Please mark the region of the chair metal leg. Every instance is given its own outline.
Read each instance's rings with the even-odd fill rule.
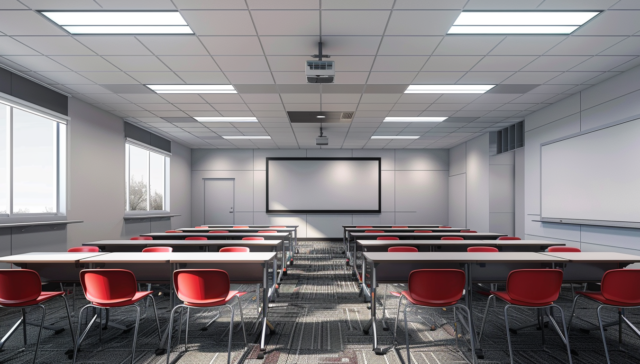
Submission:
[[[256,311],[259,315],[261,307],[260,306],[260,284],[256,284],[256,307],[257,311]]]
[[[25,308],[21,308],[22,318],[23,337],[23,342],[26,348],[27,342],[27,327],[26,312]]]
[[[494,300],[494,308],[495,306],[495,297],[496,296],[492,295],[488,298],[481,325],[480,333],[478,338],[478,342],[480,342],[482,337],[486,319],[489,313],[489,307],[492,297]]]
[[[166,349],[167,357],[167,364],[170,364],[171,344],[172,333],[173,325],[173,321],[175,313],[175,312],[178,308],[182,309],[182,305],[178,305],[171,310],[171,314],[170,314],[168,330],[167,339],[167,351]]]
[[[190,309],[191,308],[187,307],[186,320],[186,322],[185,327],[186,325],[185,332],[185,353],[188,349],[188,335],[189,325]]]
[[[404,297],[405,296],[401,296],[399,299],[397,312],[394,329],[393,335],[394,341],[394,345],[397,345],[397,332],[398,322],[400,314],[400,310],[402,302],[402,300]]]
[[[35,364],[36,363],[39,347],[42,330],[44,324],[46,313],[46,309],[44,305],[40,304],[41,305],[37,305],[42,309],[42,315],[40,327],[38,333],[36,344],[35,352],[34,355],[33,364]],[[26,325],[26,320],[25,322],[25,327]]]
[[[611,364],[608,351],[606,341],[603,323],[602,324],[602,320],[601,309],[605,306],[599,306],[597,310],[597,314],[599,326],[604,347],[605,354],[607,362],[607,364]]]
[[[466,306],[462,305],[455,305],[454,308],[454,323],[456,326],[455,330],[456,338],[456,346],[458,338],[457,330],[457,326],[455,318],[456,316],[456,308],[462,308],[465,313],[467,317],[467,322],[469,330],[472,328],[472,317],[469,310]],[[477,364],[477,357],[475,353],[475,344],[473,339],[471,336],[475,333],[469,331],[471,351],[472,364]],[[462,356],[466,359],[464,355]],[[462,353],[460,349],[458,348],[460,351]]]
[[[404,311],[405,335],[406,344],[407,358],[407,364],[411,364],[410,348],[409,341],[408,323],[407,316],[408,302],[405,306]]]
[[[506,332],[510,357],[510,363],[513,364],[513,353],[510,336],[508,318],[508,310],[511,305],[507,304],[504,309],[504,316],[505,320]]]
[[[133,341],[132,345],[131,364],[134,364],[135,360],[135,351],[138,332],[141,311],[140,307],[136,304],[132,305],[136,308],[136,321],[134,331]]]
[[[180,310],[180,316],[178,326],[178,338],[176,344],[177,348],[178,347],[181,339],[181,332],[182,328],[183,316],[184,306],[182,306]]]
[[[571,314],[569,318],[568,327],[568,331],[570,332],[571,327],[573,318],[575,314],[575,310],[577,303],[578,299],[580,296],[581,295],[576,295],[573,301],[571,312]]]
[[[80,319],[84,310],[93,306],[89,304],[80,309],[78,324],[78,329],[76,333],[76,338],[75,342],[74,351],[73,363],[75,364],[77,359],[77,353],[80,347],[82,341],[91,327],[97,318],[96,314],[89,322],[85,331],[80,334],[81,330],[82,320]]]
[[[60,296],[63,298],[65,305],[68,321],[70,334],[71,336],[73,345],[75,346],[75,336],[73,330],[73,326],[72,324],[70,311],[69,307],[68,302],[65,295]]]
[[[236,297],[239,309],[241,324],[245,346],[246,348],[247,343],[245,327],[244,322],[242,306],[242,303],[239,296],[238,298],[237,294],[235,297]]]
[[[572,359],[570,346],[568,334],[568,329],[566,325],[564,314],[562,308],[556,305],[552,305],[550,308],[550,313],[552,313],[551,308],[555,307],[559,309],[560,311],[563,328],[565,341],[569,363],[570,364],[572,364]]]
[[[160,327],[159,322],[159,320],[155,300],[151,295],[149,296],[153,305],[153,308],[156,322],[158,331],[158,334],[159,340],[162,340],[162,336]],[[146,309],[145,311],[145,316],[146,314]]]
[[[231,357],[232,337],[233,333],[234,317],[234,310],[233,306],[229,305],[228,306],[231,312],[230,322],[229,331],[228,351],[228,355],[227,364],[231,364]]]

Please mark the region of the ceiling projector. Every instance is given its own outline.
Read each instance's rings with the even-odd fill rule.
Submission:
[[[320,134],[316,139],[316,145],[322,146],[323,145],[328,145],[329,143],[328,138],[327,136],[323,136],[322,125],[320,128]]]
[[[310,60],[306,62],[305,71],[308,83],[333,83],[335,75],[334,61],[322,61]]]

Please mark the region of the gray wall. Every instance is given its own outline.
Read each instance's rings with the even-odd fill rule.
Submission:
[[[303,150],[243,150],[193,149],[192,154],[192,176],[191,181],[192,221],[193,225],[204,224],[204,178],[235,178],[235,224],[285,224],[300,225],[299,231],[300,237],[341,237],[342,231],[341,226],[351,224],[363,225],[370,224],[448,224],[448,184],[449,154],[447,150],[351,150],[347,149],[335,150],[317,149]],[[361,215],[347,214],[266,214],[265,170],[267,157],[382,157],[382,213]]]
[[[514,219],[515,217],[515,232],[514,236],[524,239],[525,237],[525,185],[524,181],[525,177],[525,148],[520,148],[515,150],[515,186],[514,190],[515,198],[514,204],[515,208]]]
[[[491,232],[508,234],[510,236],[514,236],[515,232],[515,163],[515,156],[516,150],[488,157],[489,159],[489,210],[490,230]]]
[[[582,225],[568,225],[534,222],[540,215],[540,144],[547,141],[636,115],[640,114],[640,66],[624,73],[575,94],[526,117],[525,124],[525,233],[527,238],[534,239],[556,240],[580,248],[584,251],[617,251],[637,254],[640,249],[640,229],[611,228]],[[627,162],[634,163],[638,156],[630,155]],[[603,189],[610,188],[604,184]]]
[[[191,183],[191,149],[175,142],[172,142],[172,153],[170,169],[170,207],[171,213],[179,214],[180,216],[171,218],[171,228],[176,229],[180,227],[191,226],[191,193],[190,189]]]

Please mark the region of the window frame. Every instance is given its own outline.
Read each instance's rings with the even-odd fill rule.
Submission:
[[[163,214],[170,213],[170,167],[171,153],[154,147],[130,138],[125,138],[125,216]],[[130,148],[131,146],[147,151],[147,205],[146,210],[130,210],[129,202],[130,180]],[[163,187],[163,210],[150,210],[151,196],[151,179],[151,153],[159,155],[164,158],[163,170],[164,174]]]

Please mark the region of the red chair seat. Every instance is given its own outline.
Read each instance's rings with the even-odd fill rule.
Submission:
[[[0,302],[0,306],[5,307],[21,307],[35,305],[39,304],[48,300],[55,297],[62,296],[65,292],[41,292],[39,297],[35,299],[29,301],[17,303],[6,303]]]
[[[636,302],[628,302],[630,303],[616,301],[605,298],[602,294],[602,292],[591,292],[579,291],[575,293],[592,299],[606,305],[627,307],[640,306],[640,301]]]
[[[145,298],[153,293],[153,291],[140,291],[135,293],[134,297],[130,299],[122,301],[116,300],[115,302],[109,303],[104,302],[100,303],[96,302],[92,302],[94,306],[110,308],[126,306],[131,305]]]
[[[503,300],[511,304],[522,306],[533,307],[540,307],[547,306],[553,304],[553,302],[534,303],[521,301],[517,300],[511,298],[506,291],[491,291],[490,293]]]
[[[223,305],[227,304],[236,294],[240,297],[246,294],[248,292],[233,291],[229,291],[229,292],[226,298],[219,298],[201,301],[202,302],[184,302],[185,306],[198,307],[214,307]]]
[[[411,295],[409,291],[404,291],[400,293],[407,298],[406,299],[410,302],[415,305],[433,307],[441,307],[454,305],[459,301],[455,301],[443,303],[438,303],[428,302],[417,300],[411,297]]]

